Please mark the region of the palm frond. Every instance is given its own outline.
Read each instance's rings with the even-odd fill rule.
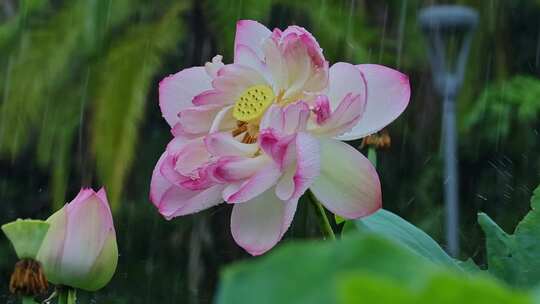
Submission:
[[[3,100],[0,104],[0,154],[16,157],[27,143],[37,142],[36,153],[37,163],[43,168],[50,168],[53,208],[57,208],[63,204],[73,163],[77,163],[87,155],[70,156],[74,149],[73,145],[76,135],[82,135],[84,127],[82,118],[85,112],[94,106],[87,100],[95,93],[88,88],[90,72],[96,64],[96,58],[100,58],[106,49],[105,45],[110,41],[120,26],[139,9],[132,0],[80,0],[69,3],[55,14],[31,18],[24,27],[19,25],[20,19],[14,18],[15,25],[7,24],[17,35],[17,46],[1,49],[3,66],[5,72],[0,75],[3,85],[0,91]],[[42,6],[22,6],[21,11],[25,18]],[[31,2],[47,2],[43,0],[27,0]],[[88,154],[83,151],[76,151],[81,154]],[[80,172],[83,176],[92,174]]]
[[[70,65],[75,64],[74,60],[77,53],[77,49],[84,27],[85,14],[84,7],[80,1],[73,3],[60,11],[42,26],[34,28],[22,33],[18,46],[9,57],[7,74],[5,80],[4,99],[0,109],[0,153],[15,155],[26,143],[31,137],[31,131],[39,127],[42,114],[51,94],[59,84],[69,79],[71,75],[67,74]]]
[[[173,7],[158,23],[144,23],[133,27],[121,38],[112,47],[99,65],[95,75],[97,82],[95,100],[95,110],[91,126],[93,138],[92,144],[96,159],[99,176],[108,189],[109,196],[113,209],[118,208],[118,201],[127,174],[132,162],[137,142],[137,131],[144,114],[148,93],[153,86],[152,80],[162,63],[163,55],[174,47],[182,32],[182,25],[177,15],[184,5]]]

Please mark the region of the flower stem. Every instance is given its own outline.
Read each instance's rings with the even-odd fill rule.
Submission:
[[[37,304],[37,302],[31,297],[23,296],[22,299],[22,304]]]
[[[375,148],[371,147],[369,147],[368,150],[368,158],[371,162],[374,167],[377,168],[377,153]]]
[[[76,302],[76,290],[73,288],[62,286],[61,288],[57,289],[58,295],[58,304],[75,304]]]
[[[336,238],[333,230],[330,224],[329,220],[323,207],[316,197],[315,196],[310,190],[307,190],[310,200],[314,207],[318,218],[321,231],[323,233],[323,237],[324,239],[328,239],[335,240]]]

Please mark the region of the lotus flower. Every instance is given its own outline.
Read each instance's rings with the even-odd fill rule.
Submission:
[[[54,284],[63,285],[90,291],[98,290],[109,282],[116,270],[118,255],[115,230],[111,213],[104,188],[95,193],[92,189],[82,189],[75,199],[51,216],[47,221],[50,225],[36,259],[41,262],[48,280]]]
[[[234,63],[225,65],[219,55],[203,67],[189,68],[166,78],[159,84],[160,105],[164,118],[170,125],[174,137],[158,161],[153,173],[149,197],[164,217],[168,219],[197,212],[224,202],[234,204],[231,221],[231,231],[236,242],[253,255],[263,254],[280,240],[291,224],[300,196],[309,188],[329,210],[345,218],[356,218],[373,213],[381,207],[381,194],[379,178],[368,160],[357,150],[340,141],[358,139],[380,130],[400,115],[408,104],[410,93],[408,78],[399,72],[380,65],[353,65],[346,63],[337,63],[329,67],[315,38],[307,30],[293,25],[283,31],[276,29],[272,32],[255,21],[244,20],[237,23]]]

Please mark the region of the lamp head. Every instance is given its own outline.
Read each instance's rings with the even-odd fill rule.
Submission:
[[[445,31],[469,31],[475,29],[479,21],[478,13],[474,10],[465,6],[455,5],[438,5],[428,7],[421,10],[419,16],[419,22],[422,29],[427,32],[440,30]]]
[[[478,13],[474,10],[465,6],[453,5],[436,5],[422,9],[419,14],[418,20],[419,24],[427,39],[431,65],[436,89],[443,96],[455,96],[463,81],[466,64],[471,42],[472,34],[477,26],[479,20]],[[454,51],[448,49],[451,41],[458,43]]]

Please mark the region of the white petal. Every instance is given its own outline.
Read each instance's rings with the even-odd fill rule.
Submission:
[[[159,212],[167,219],[172,219],[172,218],[189,214],[195,213],[222,203],[221,193],[223,189],[223,185],[216,185],[206,189],[195,191],[180,187],[173,186],[164,194],[159,206]]]
[[[235,139],[230,132],[220,132],[207,135],[204,140],[207,149],[209,153],[213,156],[253,156],[257,152],[259,148],[257,144],[248,144],[242,143]]]
[[[380,130],[389,124],[399,116],[405,109],[409,102],[411,91],[408,77],[400,72],[380,65],[366,64],[356,66],[363,74],[367,83],[367,103],[365,112],[359,122],[353,128],[350,132],[338,137],[340,140],[354,140],[374,133]]]
[[[310,187],[311,190],[321,202],[326,207],[334,213],[343,217],[353,219],[368,215],[380,209],[382,203],[380,182],[377,173],[369,160],[358,151],[345,143],[332,139],[320,139],[321,159],[321,169],[320,174]]]
[[[182,110],[193,105],[192,101],[194,97],[205,91],[212,89],[211,80],[204,67],[195,67],[191,68],[185,69],[173,75],[168,76],[161,81],[159,85],[159,103],[163,116],[172,128],[178,121],[178,113]]]
[[[233,187],[227,187],[223,194],[225,201],[229,203],[244,203],[260,195],[268,189],[274,186],[277,182],[282,173],[280,169],[276,163],[269,161],[271,162],[264,167],[259,169],[256,174],[253,175],[239,186],[235,185],[230,185]]]
[[[256,53],[259,58],[264,58],[262,51],[262,42],[272,34],[270,30],[263,25],[256,21],[250,20],[241,20],[237,22],[235,41],[235,50],[237,45],[244,45],[252,49]]]
[[[366,98],[366,82],[362,74],[355,66],[348,63],[338,62],[330,67],[329,74],[329,90],[327,94],[333,112],[349,93],[354,96],[359,95],[365,100]]]
[[[231,217],[231,229],[233,237],[237,244],[253,255],[260,255],[272,248],[282,237],[289,227],[296,210],[296,202],[283,202],[276,197],[273,188],[255,198],[243,204],[234,204],[233,211]]]

